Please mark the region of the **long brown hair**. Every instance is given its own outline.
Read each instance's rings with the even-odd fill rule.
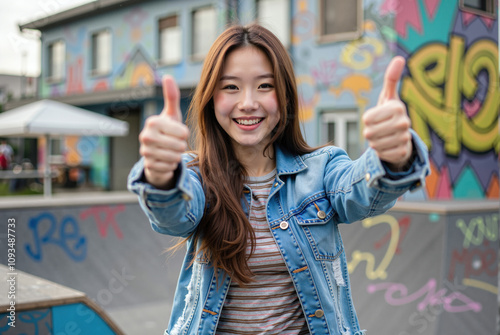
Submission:
[[[198,166],[203,183],[206,199],[205,213],[193,237],[201,241],[200,252],[205,253],[210,259],[215,270],[222,269],[241,285],[251,282],[253,275],[247,262],[255,247],[255,234],[242,208],[244,185],[244,178],[247,174],[244,168],[237,159],[228,135],[217,122],[214,111],[213,96],[222,74],[224,62],[230,52],[243,47],[251,46],[263,51],[271,63],[274,74],[274,83],[279,109],[280,119],[273,132],[270,143],[264,149],[268,154],[270,146],[278,146],[292,154],[302,154],[310,152],[314,149],[308,146],[301,134],[298,114],[299,110],[295,78],[292,63],[287,51],[278,39],[268,30],[256,24],[246,26],[232,26],[225,30],[216,40],[209,51],[204,62],[200,80],[196,88],[189,110],[188,121],[194,133],[197,157],[191,164]],[[250,242],[251,252],[246,252]]]

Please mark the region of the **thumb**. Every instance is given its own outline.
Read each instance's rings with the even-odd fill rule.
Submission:
[[[162,79],[162,86],[164,102],[164,107],[161,113],[161,115],[167,116],[176,121],[182,122],[182,114],[180,108],[180,91],[173,77],[169,75],[165,75]]]
[[[378,104],[379,105],[389,100],[395,99],[399,99],[399,96],[397,90],[398,83],[400,79],[405,66],[405,59],[401,56],[397,56],[392,59],[387,68],[385,73],[383,87],[379,97]]]

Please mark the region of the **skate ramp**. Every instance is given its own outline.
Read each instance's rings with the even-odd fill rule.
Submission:
[[[0,265],[0,291],[10,293],[0,296],[0,333],[7,335],[36,334],[63,334],[72,333],[110,335],[120,335],[124,334],[99,306],[89,299],[84,293],[17,270],[11,272],[7,266]]]

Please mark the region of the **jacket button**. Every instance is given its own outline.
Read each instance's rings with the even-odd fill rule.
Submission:
[[[286,230],[288,227],[289,226],[287,221],[283,221],[280,223],[280,227],[282,230]]]
[[[185,193],[184,194],[183,192],[182,197],[185,201],[190,201],[191,199],[191,197]]]
[[[319,309],[317,310],[316,310],[314,314],[316,316],[314,317],[320,318],[324,316],[324,314],[323,310]]]
[[[368,182],[369,181],[371,177],[370,173],[366,173],[365,178],[366,181]]]
[[[277,187],[279,185],[277,181],[274,185],[274,187]]]
[[[321,210],[317,212],[317,217],[320,219],[325,219],[326,217],[326,213],[323,211]]]

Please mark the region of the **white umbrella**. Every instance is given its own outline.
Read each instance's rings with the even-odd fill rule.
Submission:
[[[10,136],[11,137],[37,137],[44,136],[46,140],[44,178],[44,194],[47,198],[51,196],[51,178],[49,160],[51,136],[77,135],[82,136],[126,136],[128,133],[128,123],[124,121],[119,120],[70,105],[51,100],[41,100],[36,102],[19,107],[0,114],[0,137]]]

